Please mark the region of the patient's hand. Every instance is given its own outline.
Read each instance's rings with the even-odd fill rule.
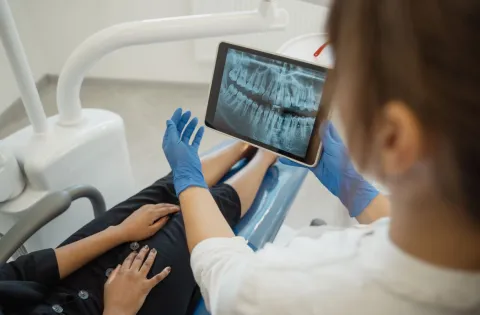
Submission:
[[[166,267],[162,272],[154,276],[150,279],[147,279],[147,275],[151,268],[155,259],[156,254],[156,250],[152,249],[145,260],[147,254],[149,249],[146,246],[141,249],[139,253],[134,252],[129,255],[121,266],[119,265],[109,277],[105,285],[104,294],[104,315],[134,315],[139,311],[151,289],[167,277],[170,272],[170,267]]]
[[[117,231],[117,234],[122,238],[123,242],[138,241],[146,239],[152,236],[162,228],[167,222],[169,218],[168,215],[179,211],[180,209],[177,205],[169,204],[159,204],[153,205],[145,205],[136,211],[134,212],[119,225],[114,227]]]

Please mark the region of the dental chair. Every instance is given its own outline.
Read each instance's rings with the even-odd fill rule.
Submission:
[[[267,172],[251,208],[234,229],[236,235],[242,236],[247,240],[250,247],[254,250],[261,248],[268,242],[272,242],[275,238],[301,185],[307,174],[307,169],[291,167],[276,162]],[[23,213],[25,214],[0,240],[0,263],[6,262],[24,242],[42,227],[62,214],[69,208],[72,202],[80,198],[87,198],[91,203],[95,217],[101,216],[106,210],[105,202],[100,192],[92,186],[82,185],[77,185],[55,192],[50,193],[37,202]],[[234,165],[221,181],[225,181],[243,168],[249,162],[245,159]],[[195,309],[195,315],[208,314],[202,300]],[[226,146],[232,141],[226,141],[206,153],[207,155]]]

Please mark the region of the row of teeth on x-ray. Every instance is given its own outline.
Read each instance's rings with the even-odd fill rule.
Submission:
[[[306,87],[300,85],[293,80],[278,80],[268,79],[271,69],[263,69],[257,68],[250,75],[248,67],[237,66],[229,71],[229,78],[241,87],[260,98],[265,102],[269,102],[274,106],[295,110],[310,111],[315,111],[318,106],[315,91],[312,84]],[[233,95],[239,92],[232,83],[228,88],[228,92]]]
[[[222,102],[228,106],[234,117],[240,121],[248,121],[251,129],[252,128],[250,136],[256,140],[291,152],[299,155],[303,155],[309,142],[309,138],[314,126],[315,118],[298,116],[283,113],[272,107],[259,105],[241,92],[234,94],[229,94],[227,90],[222,96]]]

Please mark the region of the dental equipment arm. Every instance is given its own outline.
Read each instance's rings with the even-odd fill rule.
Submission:
[[[15,77],[26,113],[29,119],[35,134],[44,134],[47,130],[47,120],[31,69],[30,68],[26,54],[18,33],[13,16],[9,6],[7,0],[0,0],[0,38],[2,42],[13,73]]]
[[[115,25],[99,32],[90,37],[74,51],[65,64],[60,75],[57,90],[57,104],[59,112],[59,125],[75,125],[80,123],[82,118],[80,96],[80,90],[85,74],[96,62],[106,55],[123,47],[145,44],[177,41],[210,37],[271,31],[284,29],[288,23],[288,13],[283,9],[278,8],[275,0],[265,0],[260,2],[259,9],[253,11],[185,16],[132,22]]]
[[[330,6],[332,1],[335,1],[333,0],[302,0],[300,1],[310,3],[312,4],[322,6],[328,7]]]
[[[99,191],[93,187],[77,185],[61,191],[50,193],[32,206],[26,210],[26,214],[7,232],[5,236],[0,239],[0,263],[7,261],[19,247],[41,228],[54,219],[66,211],[74,200],[84,197],[89,199],[92,204],[95,216],[98,217],[106,211],[105,201]]]

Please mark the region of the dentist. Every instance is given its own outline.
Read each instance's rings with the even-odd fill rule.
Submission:
[[[480,62],[480,3],[476,0],[343,0],[333,2],[328,25],[329,36],[336,55],[335,68],[331,76],[334,89],[330,91],[346,130],[346,139],[350,153],[360,169],[370,174],[390,191],[391,215],[370,224],[346,228],[312,227],[308,236],[297,236],[285,248],[270,244],[254,253],[242,238],[235,236],[223,217],[205,184],[197,152],[203,130],[199,130],[190,145],[196,119],[184,129],[170,119],[162,146],[173,171],[175,188],[180,201],[194,276],[200,287],[208,307],[214,315],[223,314],[352,314],[385,315],[480,314],[480,213],[478,199],[478,184],[480,180],[480,128],[478,122],[480,118]],[[323,134],[324,150],[319,163],[312,171],[327,188],[340,199],[352,214],[367,223],[388,210],[389,202],[356,172],[338,135],[331,123]]]

